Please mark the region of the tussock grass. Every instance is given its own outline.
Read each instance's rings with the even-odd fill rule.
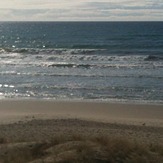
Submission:
[[[20,142],[16,145],[8,144],[4,144],[2,139],[0,145],[0,162],[5,163],[28,163],[26,162],[35,163],[57,162],[60,163],[155,163],[155,162],[159,163],[163,163],[163,145],[151,144],[143,144],[138,142],[125,139],[121,138],[113,138],[105,136],[95,136],[97,137],[91,136],[87,137],[87,136],[76,135],[68,136],[63,135],[52,138],[53,139],[42,142],[36,142],[31,145],[30,142],[26,142],[23,146]]]
[[[8,141],[6,138],[0,137],[0,144],[6,144]]]

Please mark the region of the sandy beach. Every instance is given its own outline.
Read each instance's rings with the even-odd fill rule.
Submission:
[[[163,127],[163,105],[138,104],[129,104],[101,102],[81,101],[67,101],[29,100],[0,100],[0,125],[3,126],[11,126],[9,125],[18,126],[23,125],[28,127],[32,122],[34,132],[36,131],[35,126],[37,129],[37,123],[41,123],[43,126],[39,125],[40,129],[44,127],[48,129],[48,125],[53,127],[58,128],[59,133],[62,133],[62,128],[69,130],[73,128],[75,133],[77,127],[79,132],[82,126],[85,126],[85,129],[89,128],[89,125],[95,128],[100,129],[106,128],[106,126],[113,128],[119,126],[118,129],[128,128],[133,129],[131,128],[136,128],[147,129],[154,128],[162,131]],[[8,130],[13,133],[17,130]],[[42,131],[38,131],[37,136]],[[84,130],[80,133],[86,133]],[[1,130],[0,135],[1,137],[2,132]],[[11,133],[7,135],[12,135]],[[155,130],[152,131],[155,132]]]
[[[108,136],[114,138],[124,138],[130,140],[138,141],[140,143],[152,143],[156,144],[163,145],[163,105],[139,104],[126,104],[102,102],[95,102],[87,101],[83,102],[79,101],[58,101],[36,100],[0,100],[0,138],[5,141],[10,143],[21,142],[28,142],[28,143],[48,140],[54,137],[62,135],[66,136],[66,137],[74,135],[93,136]],[[0,150],[3,154],[3,148],[0,148]],[[2,158],[1,154],[0,158]]]
[[[88,101],[63,101],[41,100],[0,100],[0,124],[7,123],[11,123],[15,121],[22,120],[22,121],[26,120],[31,117],[35,117],[37,119],[50,119],[57,118],[68,119],[66,118],[73,119],[80,119],[92,121],[104,122],[109,123],[109,122],[114,123],[130,124],[141,125],[145,123],[148,126],[156,126],[163,127],[163,105],[142,104],[110,103],[106,102]]]

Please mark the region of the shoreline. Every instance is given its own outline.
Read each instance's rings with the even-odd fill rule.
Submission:
[[[142,105],[156,105],[163,106],[163,101],[155,101],[153,100],[154,101],[142,100],[144,101],[136,100],[132,100],[120,99],[116,99],[110,100],[112,99],[107,100],[109,99],[81,99],[83,98],[79,99],[64,99],[42,98],[0,98],[0,101],[41,101],[58,102],[86,102],[99,103],[103,103],[120,104],[125,104]]]

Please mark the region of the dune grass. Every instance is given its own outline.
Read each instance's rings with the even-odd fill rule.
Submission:
[[[40,142],[23,142],[19,143],[17,142],[11,143],[7,142],[5,138],[0,138],[0,162],[5,163],[28,163],[26,162],[35,163],[57,162],[60,163],[157,163],[163,163],[163,145],[155,144],[145,144],[135,141],[128,140],[124,138],[113,138],[105,136],[90,136],[72,135],[68,137],[64,135],[62,135],[53,138],[53,139]]]
[[[5,138],[1,138],[0,136],[0,145],[3,144],[7,143],[7,139]]]

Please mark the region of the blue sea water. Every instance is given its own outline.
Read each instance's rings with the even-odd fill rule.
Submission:
[[[163,103],[163,22],[0,22],[0,99],[12,98],[47,99],[72,100],[79,100],[83,99],[88,100],[117,101],[132,101],[141,102]]]

